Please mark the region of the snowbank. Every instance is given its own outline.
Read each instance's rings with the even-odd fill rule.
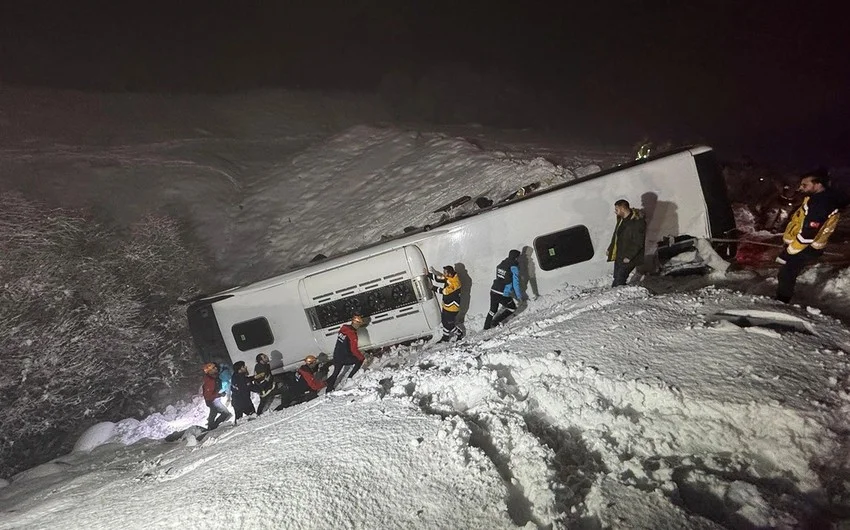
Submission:
[[[142,432],[196,423],[206,410],[195,401],[135,424],[120,422],[116,427],[132,445],[95,454],[75,453],[55,464],[49,476],[40,472],[1,490],[0,507],[7,514],[0,527],[61,524],[97,528],[115,525],[96,506],[108,506],[129,527],[291,523],[302,528],[463,527],[509,528],[588,524],[619,528],[698,528],[812,525],[830,508],[827,486],[848,473],[839,459],[847,436],[837,434],[835,412],[850,403],[850,381],[845,344],[850,344],[850,331],[829,317],[777,304],[771,300],[710,288],[694,293],[653,296],[640,287],[616,289],[569,290],[537,299],[508,326],[485,332],[473,331],[459,344],[422,344],[394,349],[337,392],[308,403],[173,444],[139,438]],[[814,334],[711,323],[709,316],[722,309],[805,321]]]
[[[112,422],[100,422],[88,428],[78,439],[74,446],[73,451],[90,451],[99,446],[106,443],[116,435],[116,424]]]

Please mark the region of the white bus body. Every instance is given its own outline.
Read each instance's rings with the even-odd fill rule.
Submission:
[[[361,345],[368,350],[434,334],[440,326],[439,300],[432,293],[426,273],[428,267],[456,266],[463,282],[464,322],[479,325],[489,308],[489,291],[497,265],[513,248],[523,252],[520,263],[528,292],[546,294],[566,285],[611,276],[613,266],[607,262],[606,252],[614,225],[613,203],[621,198],[644,210],[648,219],[646,250],[651,257],[663,236],[686,234],[703,238],[718,237],[735,228],[725,186],[710,147],[695,147],[621,166],[543,190],[419,232],[376,244],[250,285],[239,287],[193,302],[187,311],[193,335],[203,361],[235,362],[242,359],[251,367],[258,352],[270,354],[275,371],[292,370],[309,354],[332,353],[338,329],[356,309],[370,317],[369,325],[359,331]]]

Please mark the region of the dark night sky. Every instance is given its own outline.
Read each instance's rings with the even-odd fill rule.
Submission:
[[[748,1],[679,1],[487,2],[483,1],[321,1],[311,2],[212,2],[134,3],[21,2],[0,6],[0,80],[8,83],[83,89],[203,92],[242,90],[269,86],[374,90],[388,71],[420,76],[449,61],[475,71],[497,73],[504,79],[523,84],[530,93],[547,93],[564,116],[563,130],[592,130],[595,137],[615,141],[647,135],[652,139],[703,140],[729,150],[801,164],[850,163],[850,106],[844,93],[850,84],[850,29],[839,14],[839,2],[823,3]]]

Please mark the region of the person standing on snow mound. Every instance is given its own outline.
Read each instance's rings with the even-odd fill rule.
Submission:
[[[443,267],[443,273],[439,274],[434,270],[428,274],[430,278],[433,282],[443,284],[443,287],[433,286],[432,288],[434,292],[442,295],[441,313],[442,327],[442,338],[437,342],[449,342],[452,336],[460,340],[464,335],[463,331],[458,327],[456,322],[460,308],[461,284],[460,279],[453,266],[447,265]]]
[[[346,324],[342,325],[337,336],[337,340],[333,355],[333,365],[334,369],[333,373],[327,380],[327,388],[326,393],[334,390],[338,377],[345,366],[353,366],[350,371],[347,377],[353,377],[358,371],[365,360],[365,356],[360,350],[358,346],[358,341],[357,330],[365,325],[365,319],[360,313],[354,313],[350,324]]]
[[[295,372],[295,381],[281,397],[281,404],[274,410],[281,410],[289,406],[309,401],[317,397],[319,391],[327,386],[327,383],[320,378],[318,374],[319,370],[319,363],[317,358],[311,354],[304,358],[304,364]]]
[[[203,366],[204,376],[202,390],[205,401],[210,410],[207,422],[207,430],[214,430],[222,423],[230,419],[232,415],[224,405],[221,399],[226,394],[221,391],[220,382],[218,378],[219,369],[215,363],[207,363]]]
[[[513,314],[517,308],[514,298],[522,302],[523,296],[519,281],[520,272],[518,259],[521,254],[519,250],[514,249],[509,252],[508,257],[497,265],[496,272],[496,277],[491,286],[490,299],[490,309],[485,320],[484,331],[498,325]],[[500,313],[500,307],[504,308]]]
[[[803,176],[798,189],[806,195],[801,206],[793,213],[782,237],[786,246],[776,260],[781,265],[778,275],[778,285],[776,299],[785,303],[789,303],[794,294],[797,278],[805,266],[817,260],[822,254],[825,247],[839,220],[841,210],[847,206],[848,200],[845,196],[829,187],[830,179],[826,169],[819,169]]]
[[[614,270],[612,287],[626,285],[629,275],[635,268],[643,263],[645,250],[646,222],[642,212],[637,209],[632,209],[627,200],[621,199],[614,203],[614,210],[617,220],[607,252],[608,262],[614,261]]]

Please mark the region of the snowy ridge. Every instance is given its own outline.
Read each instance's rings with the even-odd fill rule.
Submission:
[[[789,311],[763,299],[710,288],[694,294],[651,296],[642,288],[572,290],[538,299],[505,328],[472,334],[465,342],[448,346],[423,344],[393,349],[334,395],[216,431],[198,442],[192,434],[175,444],[141,440],[130,446],[101,445],[91,453],[74,453],[17,478],[0,492],[4,529],[35,524],[50,528],[60,520],[98,529],[113,524],[89,506],[94,498],[124,515],[125,526],[222,524],[279,524],[286,520],[302,528],[459,527],[507,528],[529,524],[539,527],[597,523],[616,528],[717,528],[743,522],[758,526],[806,525],[819,519],[826,477],[819,470],[847,442],[834,433],[834,409],[847,401],[847,356],[831,346],[834,339],[848,340],[850,333],[834,320],[818,315],[792,315],[809,321],[818,335],[788,332],[768,334],[705,324],[705,317],[719,308]],[[202,418],[206,408],[198,401],[187,408],[167,411],[168,422],[190,424]],[[125,440],[138,439],[148,421],[161,434],[163,416],[115,427]],[[324,520],[331,513],[343,519]],[[210,496],[222,501],[210,506]]]

